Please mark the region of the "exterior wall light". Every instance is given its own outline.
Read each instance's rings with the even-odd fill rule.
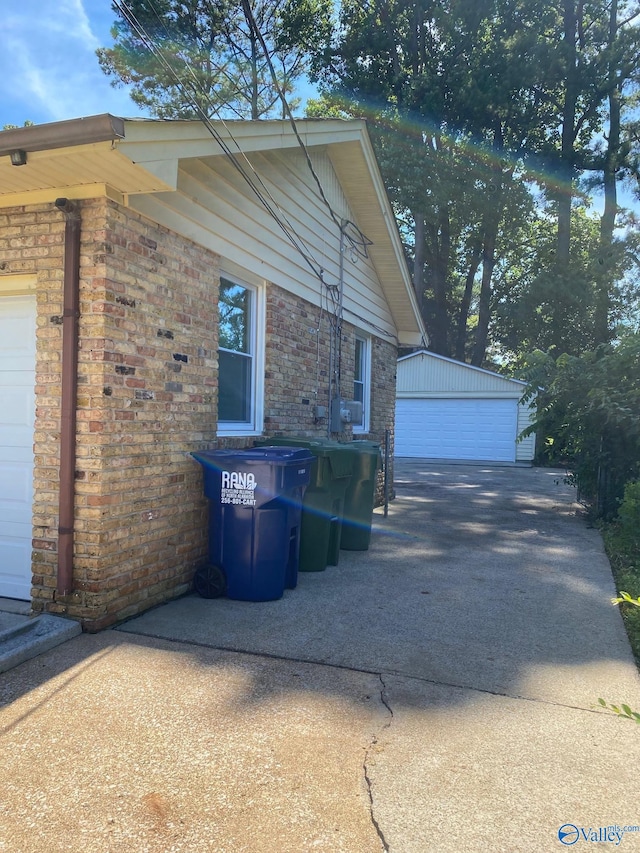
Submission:
[[[15,150],[10,152],[10,161],[13,166],[21,166],[27,164],[27,155],[26,151],[22,150]]]

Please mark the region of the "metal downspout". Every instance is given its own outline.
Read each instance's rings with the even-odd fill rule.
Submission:
[[[64,198],[58,198],[54,204],[65,215],[63,318],[63,329],[62,362],[59,494],[58,559],[56,593],[58,597],[69,595],[73,589],[73,562],[75,517],[74,504],[75,482],[78,338],[81,218],[77,205]]]

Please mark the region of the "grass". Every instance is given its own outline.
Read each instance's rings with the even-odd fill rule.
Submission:
[[[618,594],[624,591],[634,598],[638,598],[640,594],[640,529],[629,530],[629,525],[619,521],[615,521],[603,525],[602,532],[605,548],[611,565],[615,583]],[[636,662],[640,668],[640,608],[631,604],[624,603],[620,605],[622,616]]]

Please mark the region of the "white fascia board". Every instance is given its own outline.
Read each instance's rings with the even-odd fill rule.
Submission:
[[[519,401],[522,396],[520,392],[515,389],[511,391],[499,391],[495,390],[481,391],[436,391],[428,392],[408,391],[404,392],[400,391],[396,392],[396,399],[511,399]]]
[[[417,345],[428,345],[429,337],[421,314],[413,285],[407,267],[403,247],[394,214],[380,172],[368,131],[364,122],[360,138],[363,152],[380,207],[389,235],[395,257],[401,274],[406,293],[414,313],[419,331],[412,335]],[[400,337],[400,343],[405,343],[404,339]]]
[[[161,159],[188,159],[218,156],[225,153],[219,142],[203,122],[194,121],[138,120],[125,120],[125,139],[117,142],[117,147],[133,160],[140,163]],[[278,120],[223,122],[218,120],[210,123],[212,128],[232,154],[241,155],[246,153],[299,147],[300,144],[289,121]],[[295,122],[301,140],[308,147],[323,146],[338,142],[351,141],[361,138],[365,124],[362,120],[301,120]]]

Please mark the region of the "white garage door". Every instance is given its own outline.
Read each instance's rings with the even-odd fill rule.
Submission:
[[[515,462],[517,419],[517,399],[398,399],[396,405],[395,452],[398,457],[416,457],[440,459],[498,461]]]
[[[0,297],[0,596],[29,600],[31,596],[32,506],[32,493],[35,392],[35,295]]]

